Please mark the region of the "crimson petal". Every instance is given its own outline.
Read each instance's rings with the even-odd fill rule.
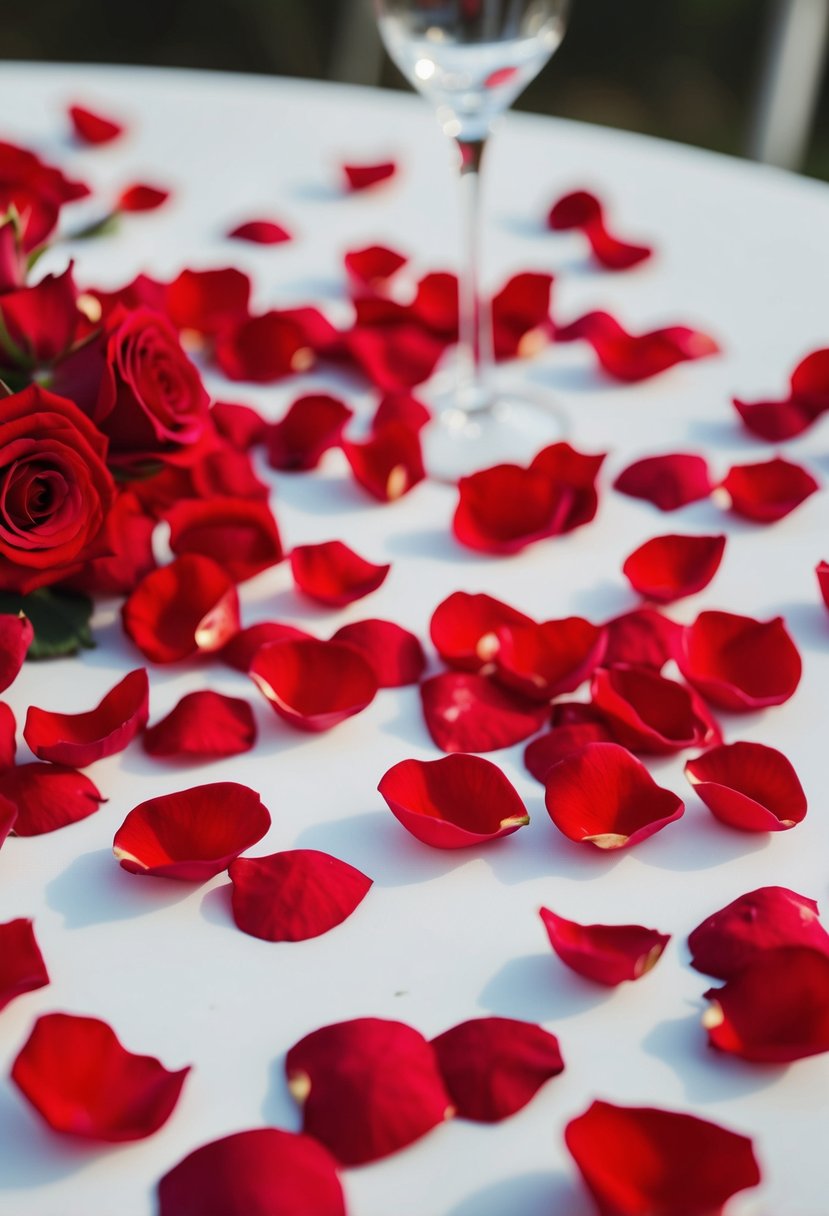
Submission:
[[[125,212],[145,212],[154,210],[163,205],[170,196],[170,191],[157,186],[141,183],[135,183],[124,189],[117,198],[115,210]]]
[[[33,921],[25,918],[19,918],[0,925],[0,1011],[17,997],[48,985],[49,976],[34,934]]]
[[[13,828],[18,815],[17,806],[7,798],[0,794],[0,849]],[[13,756],[10,762],[13,763]]]
[[[668,603],[700,591],[710,583],[719,568],[725,549],[726,539],[724,535],[706,536],[666,535],[653,538],[645,543],[628,556],[623,565],[623,574],[639,594],[659,603]]]
[[[660,671],[673,655],[678,635],[682,628],[678,623],[652,609],[640,608],[621,615],[607,622],[605,626],[607,634],[607,648],[604,662],[608,666],[624,663],[648,666]]]
[[[166,518],[170,526],[170,548],[175,555],[196,554],[211,559],[221,566],[234,582],[244,581],[282,561],[283,551],[276,521],[266,501],[215,497],[205,501],[180,501],[168,512]]]
[[[758,523],[771,523],[785,517],[820,488],[819,483],[806,469],[778,457],[758,464],[733,466],[719,487],[734,513]]]
[[[614,488],[623,494],[648,501],[662,511],[672,511],[709,496],[713,488],[707,463],[704,457],[694,454],[680,453],[647,457],[634,462],[619,474],[614,483]]]
[[[581,453],[565,442],[559,442],[548,446],[537,453],[530,465],[531,470],[544,473],[554,484],[567,506],[560,523],[562,533],[567,533],[590,522],[595,517],[598,507],[597,478],[606,457],[605,453],[593,454]]]
[[[381,502],[395,501],[407,493],[426,477],[418,432],[399,422],[389,422],[376,429],[368,439],[361,442],[343,441],[342,448],[356,482]]]
[[[511,464],[501,464],[461,478],[458,484],[459,498],[452,525],[455,538],[466,547],[483,552],[504,555],[516,553],[531,543],[563,532],[570,505],[570,496],[562,491],[555,481],[540,470]]]
[[[719,743],[721,738],[719,731],[706,709],[693,692],[677,682],[666,678],[650,668],[626,664],[596,671],[591,688],[592,700],[616,741],[633,751],[656,755],[667,754],[686,748]]]
[[[23,734],[32,752],[41,759],[70,766],[84,767],[102,758],[122,751],[146,724],[149,714],[149,684],[146,669],[139,668],[126,676],[110,690],[94,710],[76,714],[65,714],[44,710],[33,706],[29,708]]]
[[[829,608],[829,562],[821,561],[816,568],[816,574],[822,599],[827,608]]]
[[[146,730],[143,739],[144,750],[151,756],[209,760],[241,754],[252,749],[256,739],[256,726],[252,709],[246,700],[228,697],[211,690],[199,690],[184,696],[166,717]]]
[[[217,340],[214,354],[217,365],[225,376],[236,381],[246,380],[261,383],[270,383],[297,372],[307,370],[314,363],[314,354],[310,346],[305,328],[297,318],[272,310],[262,315],[244,319],[223,331]]]
[[[485,677],[475,673],[451,672],[432,677],[421,684],[422,707],[427,728],[435,744],[445,752],[485,752],[511,746],[526,739],[543,725],[547,710],[546,705],[531,701],[513,692],[498,687]]]
[[[291,234],[280,224],[274,221],[265,219],[245,221],[237,225],[228,232],[228,238],[264,245],[273,245],[287,242],[292,239]]]
[[[818,415],[804,403],[794,398],[782,401],[762,401],[747,403],[735,398],[733,404],[747,430],[769,442],[775,443],[793,438],[801,434],[814,424]]]
[[[201,555],[189,554],[176,558],[173,562],[146,575],[122,606],[122,618],[125,631],[146,658],[158,663],[170,663],[221,649],[239,629],[239,604],[237,591],[232,581],[216,562]]]
[[[329,729],[366,708],[378,690],[377,677],[367,660],[352,647],[344,643],[307,638],[269,643],[260,648],[251,661],[249,673],[276,713],[298,729],[315,732]]]
[[[109,118],[78,105],[73,105],[69,107],[68,113],[75,136],[80,142],[94,146],[105,144],[112,141],[122,134],[124,129],[123,125]]]
[[[495,678],[508,687],[534,700],[546,701],[575,689],[589,677],[604,655],[606,636],[603,629],[579,616],[537,624],[501,626],[497,631],[497,649],[494,654]]]
[[[354,412],[340,400],[324,393],[299,397],[293,402],[282,419],[269,427],[266,439],[269,463],[273,469],[288,471],[304,471],[316,468],[323,454],[332,447],[339,446],[345,427]]]
[[[220,655],[223,662],[247,675],[253,659],[261,647],[271,642],[304,639],[311,637],[307,632],[285,623],[277,622],[260,622],[237,633],[223,648]]]
[[[192,330],[199,334],[216,335],[226,327],[235,324],[247,317],[251,288],[250,276],[235,268],[228,267],[208,270],[185,269],[167,286],[165,298],[166,311],[174,325],[181,330]]]
[[[18,675],[34,636],[34,631],[30,620],[22,614],[0,614],[0,693],[12,684]]]
[[[35,762],[7,769],[0,774],[0,797],[16,806],[17,816],[13,825],[14,834],[20,836],[35,836],[54,831],[83,819],[97,811],[104,799],[90,779],[74,769],[55,764]]]
[[[717,747],[688,762],[685,767],[685,775],[701,799],[718,820],[740,830],[760,832],[785,830],[794,827],[804,819],[807,809],[806,797],[793,766],[782,753],[773,748],[754,742],[738,742]]]
[[[374,671],[379,688],[400,687],[418,683],[424,670],[426,661],[422,646],[415,635],[393,622],[375,619],[349,623],[337,630],[331,640],[352,646],[366,659]]]
[[[493,350],[495,358],[500,360],[533,355],[551,340],[553,327],[550,318],[550,297],[554,276],[544,273],[525,272],[513,276],[493,298],[491,306],[492,318]]]
[[[727,612],[707,611],[700,613],[693,625],[685,627],[679,635],[675,657],[682,673],[709,703],[734,712],[746,712],[785,702],[795,693],[802,671],[801,658],[780,617],[764,622]]]
[[[368,378],[382,392],[388,394],[404,393],[427,380],[433,372],[445,349],[445,340],[417,324],[404,320],[396,323],[379,325],[357,324],[346,336],[348,350]]]
[[[293,549],[290,556],[291,569],[296,586],[308,597],[328,606],[340,607],[359,599],[376,590],[385,580],[392,566],[375,564],[363,558],[339,540],[321,543],[298,546]]]
[[[653,377],[680,362],[709,356],[720,352],[717,343],[707,335],[684,326],[673,326],[638,335],[629,334],[620,323],[608,313],[592,312],[556,330],[556,338],[560,341],[586,340],[593,348],[603,370],[613,378],[627,382],[637,382]]]
[[[430,625],[430,637],[441,658],[450,666],[467,671],[478,671],[493,659],[499,647],[498,631],[503,627],[534,626],[533,620],[521,612],[485,593],[472,594],[458,591],[452,594],[439,604],[432,614]]]
[[[653,251],[649,246],[633,244],[622,240],[612,235],[607,228],[602,205],[596,196],[587,191],[581,190],[566,194],[554,204],[548,216],[548,226],[555,231],[581,229],[589,241],[596,259],[605,269],[620,271],[633,267],[651,256]]]
[[[383,246],[374,245],[361,249],[347,252],[344,258],[344,263],[347,274],[356,284],[373,290],[383,286],[409,261],[406,256]]]
[[[540,914],[554,951],[565,964],[580,975],[606,986],[615,986],[623,982],[638,980],[656,965],[671,937],[638,925],[582,925],[559,916],[548,909],[540,908]]]
[[[211,419],[220,435],[236,450],[245,451],[264,441],[268,425],[260,413],[251,406],[239,403],[218,401],[213,404],[210,413]]]
[[[272,942],[305,941],[328,932],[346,920],[365,897],[373,881],[356,868],[326,853],[308,849],[298,849],[257,858],[238,858],[228,867],[232,885],[232,910],[236,926],[249,935]]]
[[[346,181],[347,189],[352,192],[362,191],[389,179],[396,173],[397,166],[394,161],[372,164],[343,164],[342,168]]]
[[[431,412],[427,406],[409,394],[403,393],[389,393],[382,398],[373,417],[371,427],[373,432],[377,433],[389,422],[403,423],[409,430],[419,432],[431,421]]]
[[[612,734],[600,721],[566,725],[559,725],[529,743],[524,753],[524,763],[528,771],[542,784],[546,784],[546,777],[551,768],[562,759],[580,750],[589,743],[614,741]]]
[[[691,965],[700,972],[727,980],[768,950],[783,946],[807,946],[829,955],[829,935],[819,922],[817,902],[783,887],[772,886],[758,889],[740,896],[725,907],[714,913],[692,931],[687,941],[692,955]]]

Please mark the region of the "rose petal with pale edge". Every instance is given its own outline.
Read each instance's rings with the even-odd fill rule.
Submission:
[[[190,1067],[171,1073],[154,1057],[136,1055],[126,1050],[108,1024],[95,1018],[55,1013],[39,1016],[29,1037],[15,1061],[10,1075],[16,1086],[53,1130],[86,1139],[114,1143],[143,1139],[157,1131],[171,1115]]]
[[[803,433],[813,425],[819,415],[804,403],[792,398],[781,401],[761,401],[749,403],[734,398],[732,402],[743,424],[748,431],[769,442],[775,443],[793,438]]]
[[[547,774],[554,765],[564,758],[580,750],[589,743],[614,741],[611,732],[599,722],[557,726],[529,743],[524,752],[524,764],[527,769],[541,784],[545,784]]]
[[[450,671],[423,681],[420,688],[425,724],[435,744],[445,752],[485,752],[507,747],[526,739],[543,725],[547,711],[546,705],[531,701],[509,690],[498,687],[481,674]]]
[[[703,996],[712,1003],[703,1016],[703,1026],[708,1031],[710,1045],[718,1050],[757,1063],[783,1064],[829,1051],[829,955],[805,946],[793,945],[764,950],[726,981],[725,987],[709,989]]]
[[[767,622],[726,612],[708,611],[700,613],[693,624],[685,627],[678,635],[675,657],[682,674],[709,703],[733,712],[747,712],[787,701],[796,691],[802,672],[801,657],[780,616]]]
[[[378,429],[367,439],[361,442],[342,441],[342,449],[356,482],[381,503],[394,501],[406,494],[426,477],[418,432],[399,422],[388,422]]]
[[[533,700],[546,701],[575,689],[590,675],[603,656],[606,644],[604,629],[579,616],[538,624],[501,626],[497,631],[497,648],[494,655],[494,678],[499,682]]]
[[[124,131],[123,125],[109,118],[78,105],[71,105],[68,110],[68,114],[75,136],[81,143],[94,146],[106,144],[118,138]]]
[[[309,1034],[288,1051],[285,1066],[289,1089],[302,1108],[303,1130],[324,1144],[342,1164],[354,1166],[383,1158],[417,1140],[454,1113],[431,1046],[418,1031],[402,1023],[374,1018],[362,1018],[327,1026]]]
[[[357,192],[367,189],[391,178],[397,171],[396,161],[389,161],[372,164],[343,164],[342,168],[345,179],[346,189],[350,192]]]
[[[340,399],[324,394],[314,394],[300,397],[291,404],[283,418],[268,428],[266,442],[269,463],[272,468],[284,471],[306,471],[317,467],[322,456],[329,449],[340,445],[344,429],[354,412]]]
[[[255,219],[238,224],[227,233],[229,239],[236,239],[260,245],[274,245],[287,242],[292,239],[291,234],[280,224],[274,221],[265,219]]]
[[[170,195],[168,190],[152,185],[140,183],[135,183],[124,189],[119,195],[114,210],[125,212],[146,212],[158,209],[166,202]]]
[[[424,843],[437,848],[454,849],[484,844],[510,834],[529,823],[529,817],[520,796],[500,769],[480,756],[453,754],[434,761],[404,760],[390,768],[381,779],[378,789],[392,813],[409,832]]]
[[[280,562],[284,554],[276,521],[266,501],[228,498],[213,498],[206,501],[180,501],[165,516],[170,526],[170,548],[175,555],[196,554],[211,559],[221,566],[234,582],[244,581]]]
[[[249,405],[232,402],[217,401],[213,405],[210,412],[211,419],[217,431],[235,450],[246,451],[264,441],[269,426],[259,412]]]
[[[516,553],[531,543],[562,532],[570,505],[570,495],[559,487],[554,480],[541,471],[510,464],[501,464],[461,478],[458,484],[459,498],[452,524],[454,535],[462,545],[481,552],[506,555]]]
[[[673,326],[638,335],[629,334],[613,316],[603,312],[592,312],[567,325],[556,328],[556,341],[585,340],[593,347],[600,365],[609,376],[624,382],[638,382],[662,373],[680,362],[701,358],[719,353],[719,345],[708,335],[684,326]]]
[[[345,1203],[334,1160],[323,1146],[310,1137],[270,1128],[260,1128],[236,1133],[205,1144],[191,1152],[161,1178],[158,1184],[159,1216],[323,1216],[346,1216]]]
[[[559,916],[548,909],[540,908],[540,915],[554,951],[567,966],[580,975],[598,983],[613,987],[623,982],[638,980],[656,965],[671,937],[638,925],[582,925]]]
[[[190,882],[204,882],[225,870],[238,855],[259,841],[269,830],[271,819],[258,794],[243,785],[229,782],[202,785],[145,801],[130,811],[114,838],[113,851],[122,868],[133,874],[154,876]]]
[[[216,562],[202,555],[188,554],[176,558],[172,563],[153,571],[142,580],[122,606],[122,620],[125,631],[146,658],[157,663],[170,663],[222,649],[239,628],[239,596],[232,581]]]
[[[564,1135],[566,1144],[602,1216],[723,1216],[724,1205],[737,1192],[758,1185],[762,1177],[749,1138],[692,1115],[646,1107],[623,1107],[595,1100],[585,1113],[568,1122]]]
[[[352,647],[343,643],[306,638],[273,642],[260,647],[251,661],[249,674],[277,714],[296,728],[312,732],[327,730],[365,709],[373,700],[378,688],[376,675],[367,660]]]
[[[251,291],[251,282],[248,275],[232,267],[204,270],[185,269],[167,285],[165,296],[165,309],[173,324],[180,330],[191,330],[199,334],[216,335],[226,328],[242,322],[247,317]]]
[[[354,912],[372,885],[372,880],[356,868],[326,853],[309,849],[298,849],[257,858],[238,858],[228,867],[232,885],[232,912],[237,927],[247,934],[271,942],[305,941],[328,932],[343,922]]]
[[[0,614],[0,693],[12,684],[18,675],[34,636],[32,624],[23,614]]]
[[[821,596],[825,605],[829,610],[829,562],[821,561],[816,568],[816,574],[818,581]]]
[[[251,706],[245,700],[229,697],[211,690],[199,690],[184,696],[167,716],[145,731],[142,742],[145,752],[155,757],[205,760],[218,759],[247,752],[253,747],[256,740],[256,724]]]
[[[555,231],[581,229],[589,242],[596,260],[603,268],[614,271],[626,270],[651,257],[653,250],[648,246],[630,243],[612,235],[606,225],[603,206],[597,197],[588,191],[579,190],[561,197],[553,206],[548,217],[548,227]]]
[[[795,368],[790,379],[791,395],[817,413],[829,408],[829,349],[819,349],[807,355]]]
[[[623,573],[635,591],[647,598],[663,604],[700,592],[709,584],[719,568],[727,541],[725,535],[709,536],[674,535],[658,536],[646,542],[629,555],[623,566]]]
[[[807,809],[807,800],[794,768],[786,757],[775,749],[755,742],[737,742],[733,744],[718,746],[685,764],[685,775],[697,794],[717,819],[731,827],[750,832],[780,831],[792,828],[804,819]]]
[[[444,272],[431,272],[418,281],[415,298],[411,306],[411,312],[417,321],[450,344],[457,341],[458,333],[459,301],[458,280],[456,274]]]
[[[20,836],[35,836],[54,831],[84,819],[98,810],[101,802],[105,801],[89,778],[73,769],[50,763],[33,762],[7,769],[0,774],[0,797],[16,806],[17,814],[13,827],[14,834]]]
[[[222,650],[219,657],[230,666],[239,671],[248,674],[252,660],[260,648],[268,643],[281,641],[307,639],[312,636],[305,631],[285,623],[277,622],[261,622],[238,632]]]
[[[560,761],[547,773],[545,803],[550,817],[561,832],[571,840],[591,844],[602,850],[613,850],[637,844],[680,818],[684,812],[684,804],[673,792],[658,786],[642,763],[623,747],[615,743],[593,743]]]
[[[430,625],[430,637],[441,658],[450,666],[467,671],[478,671],[492,661],[500,645],[498,631],[504,627],[534,626],[535,622],[523,613],[485,593],[472,594],[459,591],[452,594],[439,604],[432,614]]]
[[[388,394],[404,393],[427,380],[433,372],[446,348],[445,340],[417,324],[402,321],[395,324],[372,325],[358,324],[346,334],[346,344],[350,354],[370,381],[382,392]]]
[[[648,666],[660,671],[673,655],[677,637],[682,628],[678,623],[652,609],[641,607],[606,622],[607,646],[604,660],[606,665],[629,664]]]
[[[331,640],[352,646],[367,660],[374,672],[380,688],[402,687],[418,683],[424,671],[426,660],[420,641],[415,635],[393,622],[375,619],[349,623],[336,631]]]
[[[214,353],[215,360],[221,372],[231,380],[270,383],[297,372],[309,370],[315,360],[304,326],[297,319],[272,309],[263,315],[244,319],[220,334],[217,340]]]
[[[561,533],[567,533],[592,521],[598,510],[598,496],[596,481],[606,457],[605,453],[591,454],[581,453],[565,442],[558,442],[543,449],[533,458],[529,469],[545,474],[555,485],[567,505],[561,520]]]
[[[389,422],[403,423],[409,430],[420,432],[431,420],[431,412],[426,405],[407,393],[389,393],[382,398],[373,417],[371,427],[373,432],[378,432]]]
[[[527,1105],[544,1083],[564,1071],[564,1064],[556,1037],[538,1025],[513,1019],[493,1016],[470,1020],[455,1026],[433,1039],[431,1043],[452,1104],[458,1117],[492,1124],[509,1117]]]
[[[727,980],[768,950],[783,946],[806,946],[829,955],[829,935],[820,923],[817,902],[783,887],[771,886],[761,888],[740,896],[696,927],[689,936],[688,943],[691,953],[691,966],[703,973]]]
[[[686,748],[718,744],[722,736],[705,706],[693,691],[673,680],[667,679],[651,668],[628,665],[617,666],[596,671],[591,686],[592,702],[606,723],[615,741],[632,751],[662,756]]]
[[[0,925],[0,1011],[18,996],[48,985],[49,976],[35,937],[32,919],[20,918]]]
[[[344,259],[345,269],[350,279],[357,285],[375,290],[384,286],[408,261],[407,256],[383,246],[373,245],[368,247],[346,253]]]
[[[374,564],[360,556],[339,540],[295,547],[290,554],[291,569],[295,584],[300,591],[311,599],[328,606],[341,607],[365,596],[378,589],[391,569],[390,564]]]
[[[525,272],[514,275],[494,296],[491,303],[493,352],[497,360],[531,356],[548,344],[552,338],[553,326],[550,317],[550,299],[554,276],[544,273]]]
[[[64,714],[33,707],[29,707],[23,734],[33,753],[42,760],[75,767],[84,767],[100,759],[124,750],[145,725],[149,716],[149,684],[146,669],[139,668],[127,675],[109,691],[93,710],[76,714]]]
[[[712,493],[713,485],[705,457],[695,454],[679,453],[647,457],[634,462],[620,473],[613,484],[616,490],[626,495],[648,501],[664,512],[673,511],[691,503],[705,499]]]
[[[718,495],[722,494],[734,513],[757,523],[771,523],[784,518],[820,488],[816,479],[805,469],[778,457],[763,463],[732,467],[719,488]]]

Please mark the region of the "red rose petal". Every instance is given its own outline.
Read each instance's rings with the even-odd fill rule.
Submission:
[[[723,1208],[732,1195],[759,1184],[761,1177],[750,1139],[692,1115],[644,1107],[622,1107],[596,1100],[585,1113],[569,1122],[564,1130],[566,1144],[602,1216],[723,1216]]]
[[[677,682],[666,678],[650,668],[619,665],[596,671],[591,688],[593,704],[601,715],[616,742],[633,751],[653,755],[668,754],[686,748],[717,744],[721,737],[718,729],[703,705],[693,693]]]
[[[262,1128],[233,1134],[201,1146],[189,1154],[160,1179],[158,1186],[159,1216],[311,1216],[346,1216],[345,1203],[334,1160],[325,1149],[312,1138],[272,1128]]]
[[[268,430],[268,425],[264,418],[251,406],[238,403],[215,402],[211,408],[210,417],[217,431],[234,448],[240,451],[246,451],[264,441]]]
[[[91,559],[74,578],[66,581],[68,585],[93,595],[129,595],[143,577],[157,567],[152,544],[156,521],[146,513],[137,495],[132,490],[123,490],[118,496],[106,519],[106,547],[109,551],[106,555]]]
[[[171,1073],[155,1058],[128,1053],[108,1024],[95,1018],[55,1013],[40,1016],[14,1063],[11,1076],[18,1088],[53,1130],[91,1140],[117,1143],[143,1139],[158,1130],[171,1115],[190,1067]]]
[[[372,420],[371,428],[374,433],[378,432],[389,422],[403,423],[409,430],[420,432],[431,420],[431,412],[426,405],[407,393],[392,393],[384,396],[379,404]]]
[[[645,499],[662,511],[673,511],[691,503],[708,497],[713,489],[707,463],[704,457],[692,454],[667,454],[644,458],[628,466],[615,480],[614,487],[617,491],[635,498]]]
[[[454,754],[435,761],[403,760],[384,773],[378,788],[392,813],[407,830],[424,843],[437,848],[464,848],[488,842],[510,834],[529,823],[529,816],[521,799],[505,775],[492,763],[478,756]]]
[[[551,768],[562,759],[580,750],[588,743],[614,741],[611,732],[599,722],[585,722],[580,724],[556,726],[545,734],[530,742],[524,752],[524,764],[528,771],[542,784],[546,784],[546,777]]]
[[[245,319],[225,330],[217,339],[214,354],[218,369],[231,380],[270,383],[297,372],[308,370],[315,360],[304,326],[295,318],[274,309],[262,315]]]
[[[801,434],[814,424],[818,415],[805,404],[795,399],[776,401],[747,403],[734,398],[733,404],[747,430],[763,439],[773,443],[790,439]]]
[[[729,979],[768,950],[783,946],[806,946],[829,955],[829,935],[819,922],[817,902],[786,888],[771,885],[740,896],[725,907],[710,916],[692,931],[688,939],[692,966],[700,972],[723,979]]]
[[[344,429],[354,412],[340,400],[325,394],[301,396],[293,402],[282,419],[268,428],[266,439],[269,465],[273,468],[286,471],[303,471],[316,468],[323,454],[329,449],[340,445]]]
[[[433,272],[426,275],[418,282],[416,295],[411,307],[412,314],[422,325],[439,335],[448,343],[456,342],[458,335],[459,301],[458,280],[456,274],[444,272]]]
[[[421,684],[422,707],[427,728],[435,744],[445,752],[485,752],[511,746],[526,739],[541,727],[548,708],[497,686],[482,675],[463,672],[451,672],[432,677]]]
[[[585,340],[592,345],[601,366],[609,376],[625,382],[639,382],[659,374],[680,362],[706,357],[720,352],[717,343],[707,335],[684,326],[673,326],[638,335],[629,334],[613,316],[603,312],[593,312],[579,318],[573,322],[556,330],[556,340],[561,341]]]
[[[101,145],[112,141],[124,132],[123,125],[102,115],[98,114],[78,105],[73,105],[68,108],[68,113],[76,138],[82,143],[92,145]]]
[[[711,989],[703,995],[712,1003],[703,1016],[703,1025],[708,1032],[711,1047],[753,1062],[781,1064],[829,1051],[829,955],[801,946],[787,946],[763,951],[727,981],[724,987]]]
[[[478,671],[492,660],[499,647],[498,631],[504,627],[528,627],[535,624],[530,617],[484,593],[474,594],[455,592],[437,606],[430,621],[430,633],[431,639],[440,656],[449,665],[465,671]]]
[[[535,456],[530,465],[531,470],[543,473],[553,482],[562,498],[567,504],[566,510],[560,522],[560,529],[564,534],[592,521],[598,510],[598,495],[596,487],[596,480],[606,457],[604,453],[598,454],[585,454],[578,451],[565,442],[558,442],[543,449]]]
[[[344,260],[346,272],[356,285],[374,290],[385,285],[409,260],[406,256],[383,246],[375,245],[346,253]]]
[[[816,568],[816,573],[818,580],[821,596],[825,605],[829,610],[829,562],[821,561]]]
[[[798,365],[793,372],[790,381],[792,396],[815,412],[819,412],[829,408],[829,349],[819,349],[807,355]]]
[[[20,918],[0,925],[0,1011],[17,997],[48,985],[49,976],[34,934],[33,923],[30,919]]]
[[[780,617],[767,622],[725,612],[707,611],[700,613],[693,624],[684,628],[679,635],[675,657],[682,673],[709,703],[734,712],[745,712],[785,702],[795,693],[802,671],[801,658]]]
[[[297,588],[308,597],[327,606],[341,607],[367,595],[379,588],[391,568],[389,564],[377,565],[364,559],[339,540],[295,547],[290,554],[291,571]]]
[[[205,882],[227,868],[232,860],[263,837],[270,827],[271,819],[258,794],[243,785],[229,782],[202,785],[145,801],[130,811],[114,838],[113,851],[122,868],[133,874],[154,876],[192,882]]]
[[[35,836],[54,831],[84,819],[98,810],[101,802],[105,801],[89,778],[73,769],[53,764],[36,762],[7,769],[0,774],[0,797],[16,806],[17,814],[13,827],[14,834],[20,836]]]
[[[270,220],[260,219],[247,221],[239,224],[228,232],[228,237],[262,245],[273,245],[287,242],[292,239],[291,235],[282,225]]]
[[[426,661],[422,646],[415,635],[393,622],[375,619],[349,623],[336,631],[331,640],[352,646],[365,658],[373,670],[380,688],[401,687],[418,683],[423,673]]]
[[[597,261],[606,269],[618,271],[630,268],[649,258],[653,252],[650,247],[626,242],[611,235],[605,224],[603,207],[598,198],[587,191],[581,190],[566,194],[554,204],[548,216],[548,226],[555,231],[581,229],[589,241]]]
[[[268,500],[270,495],[270,488],[255,475],[250,455],[246,452],[237,451],[224,444],[209,452],[189,470],[194,495],[202,499],[210,499],[215,497]]]
[[[457,540],[468,548],[492,554],[513,554],[534,542],[563,532],[571,500],[551,478],[540,471],[510,464],[501,464],[459,479],[459,499],[452,523],[453,532]]]
[[[357,1165],[383,1158],[415,1141],[453,1114],[432,1047],[417,1031],[399,1022],[367,1017],[324,1027],[308,1035],[288,1051],[285,1071],[292,1094],[302,1106],[304,1131],[319,1140],[345,1165]]]
[[[217,497],[207,501],[183,501],[176,504],[168,513],[166,518],[170,526],[170,549],[178,556],[197,554],[214,560],[234,582],[244,581],[280,562],[284,554],[276,521],[267,502],[259,500],[244,500]]]
[[[551,340],[553,327],[550,318],[550,296],[554,278],[551,274],[525,272],[513,276],[492,299],[493,352],[496,359],[507,359],[534,354]]]
[[[154,210],[163,205],[170,196],[170,191],[152,185],[137,183],[124,189],[118,197],[114,210],[125,212],[145,212]]]
[[[252,660],[260,648],[269,642],[303,639],[307,639],[312,636],[305,631],[281,622],[261,622],[241,631],[232,638],[221,651],[220,658],[230,666],[248,675]]]
[[[22,614],[0,614],[0,693],[9,687],[17,677],[34,636],[34,632],[31,622]]]
[[[215,335],[228,326],[247,318],[251,289],[250,276],[235,268],[200,270],[185,269],[166,287],[165,308],[172,322],[179,330],[192,330],[200,334]]]
[[[589,843],[602,850],[613,850],[637,844],[681,817],[684,812],[684,804],[673,792],[658,786],[643,765],[624,748],[614,743],[592,743],[556,764],[547,774],[545,802],[550,817],[562,833],[573,841]]]
[[[397,167],[396,162],[390,161],[373,164],[343,164],[342,168],[346,181],[346,187],[351,192],[362,191],[389,179],[395,174]]]
[[[153,662],[168,663],[221,649],[239,629],[239,607],[237,591],[230,578],[214,561],[195,553],[176,558],[170,565],[154,570],[144,578],[122,607],[122,618],[125,631],[142,653]]]
[[[394,324],[375,325],[357,324],[346,336],[347,349],[369,380],[382,392],[387,394],[404,393],[427,380],[432,374],[446,347],[445,340],[417,324],[403,321]]]
[[[297,728],[314,732],[329,729],[366,708],[371,703],[379,687],[372,666],[352,647],[335,641],[325,642],[310,638],[269,643],[259,648],[250,665],[249,674],[278,715]]]
[[[0,849],[14,826],[18,813],[16,805],[4,796],[0,796]],[[13,763],[13,756],[10,762]]]
[[[346,920],[363,900],[373,881],[356,868],[326,853],[308,849],[298,849],[257,858],[237,858],[228,869],[232,885],[233,917],[237,927],[249,935],[272,942],[305,941],[328,932]]]
[[[793,767],[784,755],[771,747],[751,742],[739,742],[717,747],[687,762],[684,774],[716,819],[742,831],[778,831],[792,828],[804,819],[807,809],[806,797]]]
[[[545,908],[540,908],[540,915],[548,934],[551,946],[560,959],[575,972],[600,984],[614,986],[626,981],[638,980],[656,965],[671,937],[638,925],[581,925],[563,918]]]
[[[343,441],[342,449],[356,481],[374,497],[383,502],[396,501],[426,477],[418,433],[400,422],[388,422],[362,442]]]
[[[660,671],[673,655],[678,634],[682,626],[652,609],[643,608],[633,610],[607,622],[605,626],[607,634],[607,648],[604,662],[608,666],[624,663],[650,666]]]
[[[485,1017],[465,1022],[451,1028],[431,1041],[449,1095],[458,1117],[489,1123],[497,1122],[514,1114],[528,1104],[545,1082],[561,1073],[565,1069],[557,1038],[538,1025],[509,1018]]]
[[[184,696],[167,716],[146,730],[143,737],[143,749],[152,756],[209,760],[240,754],[250,750],[256,741],[256,726],[252,709],[245,700],[228,697],[211,690],[199,690]]]
[[[757,464],[732,467],[719,488],[726,495],[732,511],[738,515],[759,523],[774,522],[786,516],[820,488],[819,484],[813,476],[800,466],[776,457],[769,461]]]
[[[494,655],[495,670],[494,676],[499,682],[531,699],[545,701],[574,690],[587,678],[602,659],[606,644],[605,630],[580,617],[569,618],[537,624],[500,626],[496,634],[498,645]]]
[[[32,752],[42,760],[77,767],[84,767],[102,758],[122,751],[145,726],[149,716],[149,685],[146,669],[139,668],[126,676],[108,692],[93,710],[76,714],[66,714],[49,711],[32,706],[28,711],[23,734]]]
[[[725,549],[726,539],[724,535],[706,536],[666,535],[653,538],[645,543],[628,556],[623,565],[623,574],[639,594],[658,603],[667,603],[699,592],[709,584],[719,568]]]

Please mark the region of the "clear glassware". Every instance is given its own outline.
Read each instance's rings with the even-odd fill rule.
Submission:
[[[524,461],[563,433],[563,422],[554,405],[542,396],[499,386],[493,374],[491,316],[479,288],[480,193],[479,178],[483,154],[494,124],[555,52],[564,35],[570,0],[373,0],[381,35],[391,58],[416,89],[433,104],[444,133],[457,142],[465,213],[464,246],[459,279],[459,338],[457,383],[431,396],[436,418],[426,432],[427,466],[432,475],[447,480],[502,461]]]

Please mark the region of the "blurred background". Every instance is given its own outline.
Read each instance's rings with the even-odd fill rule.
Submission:
[[[829,95],[824,72],[829,0],[574,0],[569,32],[554,60],[515,107],[622,127],[740,155],[748,155],[829,180]],[[370,0],[142,0],[135,4],[100,0],[7,0],[3,7],[2,58],[122,63],[221,69],[347,80],[403,89],[405,83],[382,54],[374,31]]]

